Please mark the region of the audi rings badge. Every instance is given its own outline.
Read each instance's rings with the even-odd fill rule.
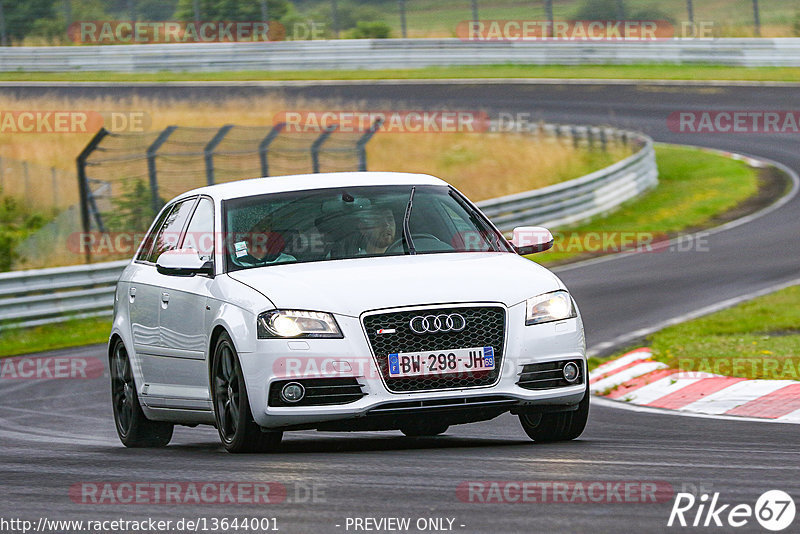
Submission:
[[[459,332],[465,329],[466,325],[466,320],[462,315],[455,313],[453,314],[445,314],[421,316],[414,317],[409,323],[410,328],[415,334],[436,333]]]

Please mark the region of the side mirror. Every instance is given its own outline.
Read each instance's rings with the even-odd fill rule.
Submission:
[[[554,237],[548,229],[541,227],[532,227],[518,227],[513,230],[513,235],[511,243],[519,255],[527,255],[548,250],[554,246]]]
[[[199,253],[193,249],[179,249],[167,251],[160,255],[156,263],[158,272],[165,275],[178,276],[193,276],[199,274],[203,274],[214,277],[213,265],[213,261],[208,261],[200,257]]]

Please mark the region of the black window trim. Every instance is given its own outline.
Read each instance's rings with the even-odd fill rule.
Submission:
[[[212,233],[213,237],[211,258],[212,268],[212,272],[216,273],[216,265],[215,261],[216,249],[216,236],[214,235],[216,208],[215,210],[214,200],[211,196],[203,194],[197,196],[196,201],[181,233],[181,238],[176,248],[182,248],[185,240],[188,229],[199,206],[201,200],[205,199],[210,201],[212,210]]]
[[[190,200],[194,202],[190,216],[188,216],[181,229],[181,243],[183,239],[183,234],[196,208],[197,201],[199,197],[197,194],[192,196],[179,198],[166,205],[158,215],[155,220],[154,224],[159,220],[162,214],[171,212],[176,205]],[[151,266],[155,266],[156,262],[138,259],[138,257],[141,251],[137,251],[135,258],[135,263]],[[153,248],[155,245],[155,241],[152,241],[147,252],[147,256],[148,258]],[[146,235],[145,242],[156,229],[154,226]],[[162,224],[158,228],[158,232],[162,227],[164,222],[162,220]]]

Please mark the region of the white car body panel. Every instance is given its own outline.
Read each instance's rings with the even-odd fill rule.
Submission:
[[[214,422],[209,376],[213,332],[223,328],[230,336],[238,352],[254,418],[263,428],[279,428],[364,417],[374,407],[405,400],[433,400],[498,395],[530,405],[574,405],[584,397],[586,383],[546,390],[523,389],[516,384],[523,365],[569,359],[582,359],[585,378],[585,343],[580,313],[574,318],[532,326],[525,326],[525,299],[566,287],[551,271],[515,254],[503,252],[471,252],[333,260],[305,263],[275,265],[225,273],[222,251],[215,251],[215,277],[182,277],[159,274],[154,265],[133,261],[119,280],[111,339],[121,338],[128,351],[143,412],[150,419],[189,424]],[[400,393],[390,391],[381,376],[362,322],[363,315],[376,310],[460,306],[468,304],[500,305],[506,310],[506,333],[500,377],[494,385],[468,388]],[[176,200],[198,195],[208,195],[214,202],[216,232],[221,226],[222,202],[227,199],[276,192],[359,185],[447,185],[443,180],[425,175],[393,173],[334,173],[247,180],[203,188],[180,195]],[[286,358],[323,362],[348,363],[349,371],[304,370],[304,377],[356,376],[366,395],[357,401],[341,405],[268,407],[269,384],[283,378],[275,373]],[[333,314],[343,334],[343,339],[257,339],[256,326],[258,313],[278,308],[322,311]],[[170,293],[166,307],[160,295]]]

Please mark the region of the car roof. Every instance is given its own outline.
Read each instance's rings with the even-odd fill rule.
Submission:
[[[264,194],[335,187],[369,186],[376,185],[448,185],[444,180],[425,174],[390,172],[336,172],[268,177],[233,181],[191,190],[178,196],[176,200],[182,198],[200,194],[208,195],[216,200],[225,200]]]

